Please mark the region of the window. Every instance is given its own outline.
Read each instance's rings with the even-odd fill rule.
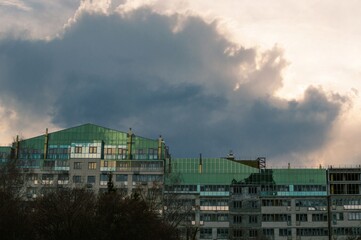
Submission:
[[[360,236],[361,234],[361,228],[359,227],[342,227],[338,228],[333,228],[333,231],[334,235],[341,235],[356,236]],[[350,238],[348,239],[352,239],[354,238]]]
[[[300,228],[296,230],[296,235],[299,236],[327,236],[328,234],[328,229],[320,228]]]
[[[361,212],[352,212],[348,213],[348,220],[352,220],[352,221],[356,220],[360,221],[358,220],[361,220]]]
[[[82,147],[80,146],[76,146],[75,149],[75,153],[79,153],[77,154],[82,153]]]
[[[294,185],[294,191],[298,191],[296,192],[302,191],[306,192],[315,191],[326,191],[326,186],[324,185]]]
[[[258,201],[250,201],[250,207],[253,208],[258,208]]]
[[[51,184],[53,184],[53,178],[54,178],[53,174],[43,174],[42,177],[42,184],[46,185]]]
[[[43,166],[45,168],[46,168],[50,169],[55,167],[55,161],[44,161]]]
[[[228,220],[228,214],[206,213],[204,213],[200,215],[200,217],[201,221],[208,222],[227,222]]]
[[[96,177],[94,176],[88,176],[87,179],[87,183],[95,183]]]
[[[50,155],[58,153],[57,152],[57,148],[50,148],[49,146],[48,153]]]
[[[263,214],[262,217],[262,221],[267,222],[284,222],[291,221],[291,215],[289,214]]]
[[[274,235],[274,229],[268,228],[264,229],[263,230],[263,235],[267,237],[273,237]]]
[[[327,206],[327,202],[326,199],[303,199],[301,200],[297,200],[295,201],[296,207],[314,207],[316,208],[322,206]]]
[[[74,162],[74,169],[81,169],[82,167],[81,166],[81,162]]]
[[[347,194],[360,194],[359,185],[360,184],[347,184]]]
[[[124,182],[128,180],[128,175],[122,174],[116,174],[116,182]]]
[[[242,192],[242,187],[238,186],[233,186],[232,189],[234,191],[231,191],[235,194],[241,194]]]
[[[333,220],[335,221],[336,220],[340,221],[344,220],[344,218],[343,213],[333,213]]]
[[[63,184],[68,184],[69,180],[69,175],[65,174],[59,174],[58,177],[58,184],[62,185]]]
[[[316,222],[321,221],[327,221],[327,214],[312,214],[312,221]]]
[[[258,221],[257,215],[250,215],[249,218],[249,223],[257,223]]]
[[[116,153],[116,148],[106,148],[105,150],[105,154],[108,155],[115,155]]]
[[[237,209],[238,208],[242,208],[242,202],[240,201],[234,201],[233,203],[233,207]]]
[[[157,154],[158,156],[158,152],[157,149],[153,148],[149,148],[148,151],[149,159],[156,159],[158,158]]]
[[[126,159],[127,156],[127,152],[126,148],[118,148],[118,152],[121,159]]]
[[[216,216],[213,214],[201,214],[200,216],[200,220],[206,222],[208,222],[215,221],[216,217],[215,219]]]
[[[77,175],[74,175],[73,178],[73,182],[76,183],[81,183],[82,181],[81,180],[81,176]]]
[[[133,177],[133,181],[136,182],[161,182],[162,180],[162,175],[145,174],[141,174],[139,175],[134,175]]]
[[[59,167],[69,167],[69,162],[66,160],[57,160],[56,162],[56,166]]]
[[[228,199],[213,199],[209,198],[211,199],[201,199],[200,202],[200,210],[213,211],[228,211],[229,207],[228,206]]]
[[[217,238],[220,239],[224,239],[224,238],[228,239],[228,228],[218,228],[217,231]]]
[[[248,190],[250,191],[248,191],[250,195],[251,194],[257,194],[257,187],[249,187],[249,189]]]
[[[288,192],[289,190],[289,186],[287,185],[277,185],[276,188],[277,191],[284,191]]]
[[[249,232],[249,236],[252,237],[257,237],[258,235],[258,231],[253,229],[252,228]]]
[[[109,175],[107,174],[101,174],[100,177],[100,181],[107,181],[105,182],[109,181]]]
[[[330,180],[333,181],[359,181],[360,179],[360,175],[357,173],[331,173],[330,176]]]
[[[291,236],[292,234],[291,229],[289,228],[280,228],[279,231],[279,236]]]
[[[197,191],[197,185],[175,185],[171,186],[167,186],[164,188],[168,191],[179,191],[192,192]]]
[[[27,180],[30,181],[38,180],[38,175],[36,174],[27,174],[26,177]]]
[[[331,193],[334,194],[360,194],[359,185],[360,184],[331,184]]]
[[[307,222],[307,214],[296,214],[296,221],[305,222]]]
[[[100,185],[102,186],[106,186],[108,183],[110,175],[106,174],[101,174],[100,177]]]
[[[212,228],[201,228],[200,231],[200,238],[208,239],[212,239]]]
[[[243,235],[243,234],[242,230],[238,229],[234,229],[233,232],[233,237],[242,237]]]
[[[290,200],[280,199],[263,199],[262,202],[262,206],[291,206],[291,202]]]
[[[201,185],[200,190],[206,192],[228,192],[229,190],[229,186],[225,185]]]
[[[91,170],[95,170],[96,168],[96,162],[89,162],[88,165],[88,169]]]
[[[346,209],[356,209],[359,207],[356,205],[361,205],[361,198],[348,198],[342,199],[344,198],[340,198],[338,199],[333,199],[333,205],[342,206],[347,205],[347,207]],[[353,207],[354,205],[354,208]]]
[[[108,161],[104,161],[104,167],[108,167]]]
[[[92,146],[90,147],[89,148],[89,153],[94,153],[92,154],[97,153],[97,147]]]
[[[228,214],[217,214],[217,221],[221,222],[224,221],[228,221]]]
[[[242,216],[240,215],[234,215],[233,218],[233,223],[241,223],[242,221]]]

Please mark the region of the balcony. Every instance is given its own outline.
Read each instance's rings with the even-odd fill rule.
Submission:
[[[143,161],[134,160],[130,161],[121,161],[117,162],[117,164],[116,171],[123,172],[159,172],[163,173],[164,172],[163,161],[153,161],[147,160],[149,161]]]
[[[203,211],[228,211],[229,209],[229,207],[227,206],[200,206],[200,210]]]
[[[53,185],[54,183],[54,181],[52,180],[42,180],[41,184],[42,182],[42,185]]]
[[[116,167],[100,167],[100,171],[107,172],[112,172],[116,171]]]
[[[57,183],[59,185],[65,185],[69,184],[69,180],[58,180]]]

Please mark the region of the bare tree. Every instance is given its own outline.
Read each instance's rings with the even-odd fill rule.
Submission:
[[[167,222],[177,232],[179,239],[196,239],[197,234],[199,231],[199,226],[195,222],[195,213],[197,210],[197,206],[195,206],[195,199],[186,195],[184,195],[182,190],[178,193],[178,187],[182,185],[182,179],[180,173],[173,173],[167,176],[168,181],[167,182],[164,189],[165,189],[162,200],[163,214],[162,216],[165,222]]]
[[[148,206],[147,202],[142,199],[140,195],[135,193],[132,197],[125,197],[113,191],[112,193],[100,195],[98,204],[97,213],[98,228],[100,232],[99,238],[104,239],[114,239],[114,235],[119,239],[128,239],[139,240],[143,239],[158,240],[166,239],[168,240],[177,239],[171,227],[160,218],[158,213]]]
[[[96,198],[94,194],[84,189],[72,189],[64,188],[64,189],[53,191],[39,198],[34,202],[34,206],[32,214],[33,228],[36,233],[37,239],[51,239],[55,240],[66,239],[96,239],[95,229],[96,225],[95,218]]]
[[[17,161],[12,154],[9,155],[4,163],[0,164],[0,235],[2,239],[25,239],[29,233],[31,228],[28,223],[27,205],[23,204],[21,191],[23,183],[22,176],[17,166]]]
[[[2,164],[0,164],[0,191],[11,195],[15,197],[18,197],[21,192],[20,190],[22,187],[24,182],[23,181],[23,177],[18,167],[18,160],[13,157],[11,153],[7,158],[6,162]]]

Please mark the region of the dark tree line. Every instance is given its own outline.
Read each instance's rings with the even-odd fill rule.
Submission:
[[[30,218],[34,225],[32,229],[34,232],[35,239],[100,239],[160,239],[176,239],[174,236],[175,229],[172,229],[169,224],[163,221],[160,215],[150,209],[147,203],[135,196],[129,197],[124,197],[116,192],[112,192],[95,196],[92,192],[89,192],[85,189],[63,189],[63,190],[52,192],[34,201],[33,210],[30,214]]]
[[[179,234],[177,228],[168,222],[162,215],[162,214],[137,194],[130,196],[123,196],[114,190],[101,194],[96,194],[84,188],[78,188],[72,189],[68,188],[58,189],[30,201],[24,201],[21,192],[23,183],[21,175],[16,167],[16,163],[11,161],[0,166],[0,235],[2,240],[13,239],[42,240],[46,240],[74,239],[78,240],[85,239],[89,240],[96,239],[104,240],[113,239],[131,239],[135,240],[140,239],[158,240],[167,239],[167,240],[178,239]]]
[[[48,239],[52,240],[69,239],[135,239],[155,239],[159,240],[166,239],[177,239],[177,230],[168,223],[156,212],[150,209],[147,203],[135,196],[129,197],[124,197],[116,192],[97,195],[84,189],[65,189],[53,191],[33,201],[23,201],[19,198],[14,198],[1,191],[0,196],[0,233],[1,239],[37,239],[42,240]]]

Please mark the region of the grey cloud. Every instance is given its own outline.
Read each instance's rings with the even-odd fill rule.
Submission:
[[[48,42],[17,40],[0,42],[0,102],[5,102],[22,114],[42,114],[52,117],[52,122],[62,127],[68,127],[86,122],[91,122],[122,130],[132,127],[137,134],[153,137],[163,134],[174,156],[196,156],[200,151],[209,156],[223,156],[231,149],[238,155],[259,155],[274,156],[295,152],[299,153],[313,150],[325,144],[330,129],[340,113],[343,99],[330,98],[322,90],[310,87],[305,93],[304,100],[290,101],[273,97],[274,92],[282,86],[282,71],[287,65],[281,50],[276,47],[263,53],[255,48],[239,48],[216,31],[216,23],[208,24],[198,17],[188,17],[181,23],[182,27],[177,32],[173,29],[180,19],[179,15],[163,16],[143,7],[122,17],[117,14],[109,15],[85,14],[66,30],[63,36]],[[232,91],[238,82],[239,91]]]

